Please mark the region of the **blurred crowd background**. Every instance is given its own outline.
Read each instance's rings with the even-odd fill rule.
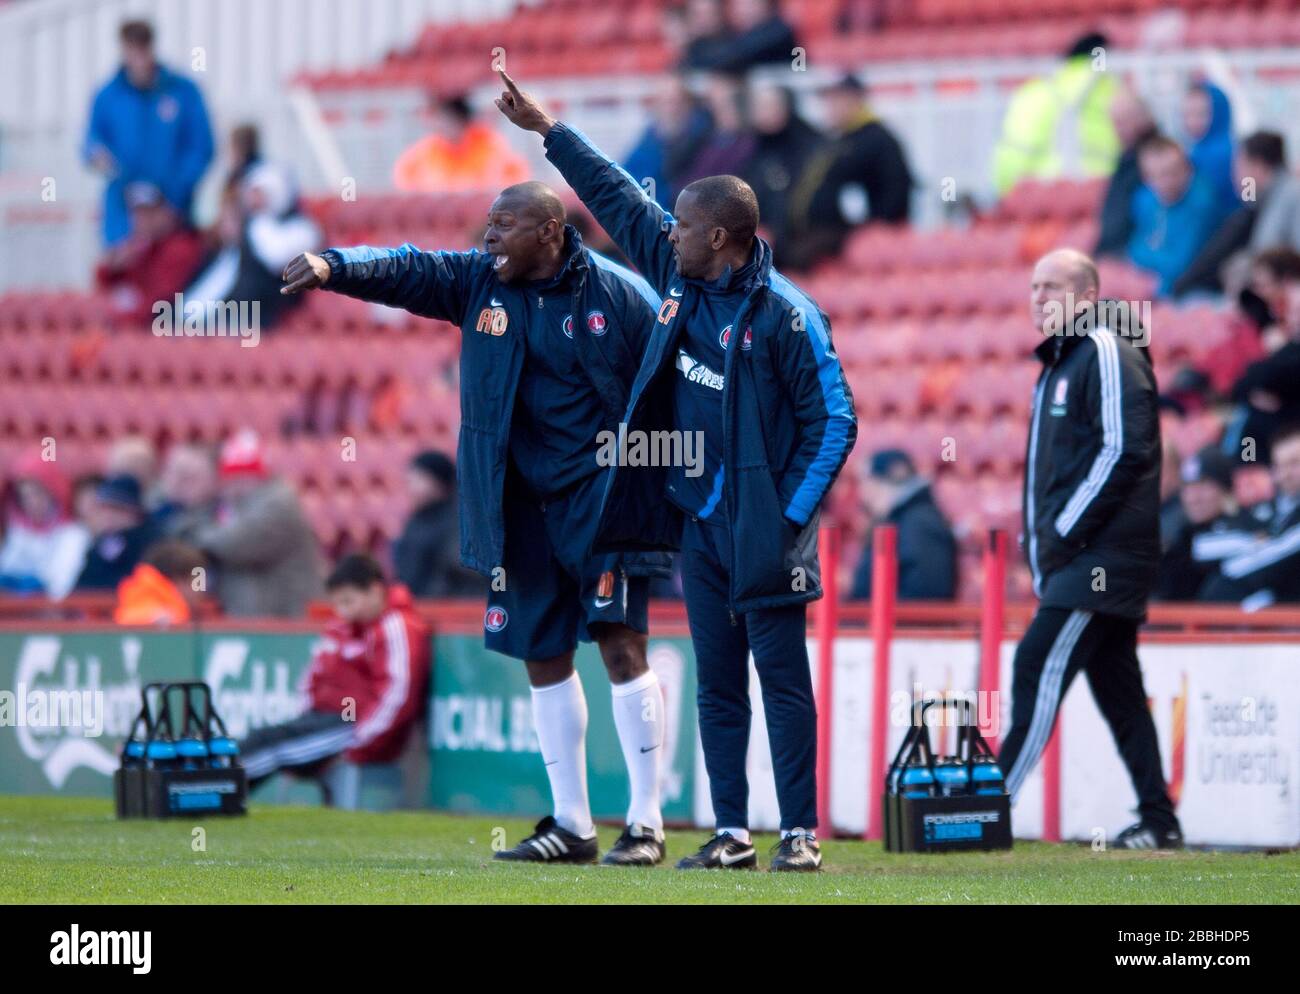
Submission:
[[[418,597],[481,597],[486,582],[458,566],[454,459],[458,415],[455,329],[331,296],[281,297],[279,272],[294,255],[334,244],[400,244],[460,250],[477,244],[484,209],[502,185],[555,175],[491,108],[493,59],[602,143],[664,205],[696,177],[733,172],[753,185],[776,260],[828,310],[862,418],[858,449],[826,512],[847,537],[841,589],[853,600],[870,597],[870,528],[884,520],[899,526],[900,597],[921,600],[978,599],[984,530],[1017,531],[1034,340],[1028,318],[1029,266],[1042,251],[1069,244],[1101,261],[1103,295],[1151,303],[1151,346],[1163,394],[1165,599],[1253,601],[1249,583],[1223,583],[1230,556],[1275,547],[1285,574],[1268,579],[1276,599],[1300,601],[1300,436],[1289,432],[1300,419],[1300,181],[1294,169],[1300,2],[931,0],[696,0],[611,6],[589,0],[408,5],[428,22],[389,44],[367,20],[367,4],[313,4],[323,35],[357,26],[375,52],[293,65],[281,30],[245,44],[243,76],[274,81],[254,98],[233,83],[192,4],[156,1],[144,19],[117,5],[57,3],[72,26],[81,7],[98,11],[85,29],[116,64],[65,102],[81,106],[79,121],[57,133],[76,171],[42,171],[39,113],[11,105],[0,119],[0,181],[6,261],[0,312],[1,596],[60,599],[74,592],[105,592],[123,622],[211,615],[300,617],[318,595],[328,565],[352,550],[371,553]],[[161,329],[158,305],[183,294],[173,327],[207,319],[226,301],[257,302],[257,339],[210,339]],[[0,34],[23,39],[29,1],[0,4]],[[571,199],[582,233],[601,251],[617,251]],[[1028,578],[1016,570],[1011,594],[1028,597]]]

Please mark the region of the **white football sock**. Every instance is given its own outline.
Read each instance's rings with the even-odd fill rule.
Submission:
[[[637,824],[662,832],[663,824],[660,802],[660,768],[664,738],[664,704],[659,681],[652,670],[628,682],[611,686],[614,718],[630,780],[631,792],[627,821],[628,825]]]
[[[565,681],[539,688],[531,687],[534,722],[552,793],[555,819],[560,826],[585,839],[594,833],[588,794],[585,747],[588,712],[581,682],[575,670]]]
[[[719,835],[725,834],[730,836],[737,841],[747,845],[751,845],[751,837],[749,832],[746,828],[721,827],[716,830]]]

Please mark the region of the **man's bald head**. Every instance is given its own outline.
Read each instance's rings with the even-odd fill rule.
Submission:
[[[500,209],[507,209],[536,218],[539,223],[554,219],[562,226],[566,223],[566,210],[560,198],[552,188],[539,181],[527,181],[505,188],[499,195],[495,205]]]
[[[1099,276],[1095,262],[1087,255],[1075,249],[1059,249],[1046,254],[1036,262],[1031,280],[1031,315],[1036,328],[1042,333],[1059,333],[1071,325],[1075,316],[1088,307],[1096,304],[1099,293]]]

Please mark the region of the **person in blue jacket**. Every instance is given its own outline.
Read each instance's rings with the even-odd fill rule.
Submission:
[[[124,194],[131,183],[146,182],[160,188],[169,204],[184,218],[189,219],[194,192],[213,157],[213,141],[208,115],[199,88],[190,80],[159,64],[154,57],[152,27],[145,21],[127,21],[120,29],[123,66],[95,95],[83,149],[84,161],[108,179],[103,210],[103,237],[106,245],[113,245],[130,234],[130,220]]]
[[[679,861],[678,868],[753,868],[757,860],[748,829],[747,751],[751,721],[747,661],[752,651],[761,686],[780,811],[781,838],[770,866],[775,870],[817,870],[822,858],[816,839],[816,715],[806,645],[806,604],[821,595],[817,542],[819,508],[856,440],[856,418],[851,394],[831,341],[828,319],[811,299],[772,267],[770,246],[755,235],[759,219],[755,192],[735,176],[712,176],[691,183],[680,193],[672,216],[646,195],[640,185],[575,130],[555,120],[502,73],[506,89],[496,104],[515,125],[544,135],[547,156],[628,258],[662,295],[662,304],[621,426],[631,445],[666,432],[703,439],[704,471],[695,475],[677,459],[667,466],[629,458],[611,468],[597,534],[597,549],[680,549],[684,597],[697,661],[700,732],[718,831],[698,852]]]
[[[496,859],[544,862],[594,862],[598,851],[586,781],[587,700],[572,661],[578,640],[597,642],[612,683],[614,718],[632,785],[627,827],[603,861],[612,865],[654,865],[665,857],[658,779],[664,732],[663,700],[657,677],[646,663],[649,577],[670,574],[665,553],[590,555],[610,450],[661,301],[644,279],[584,246],[553,190],[536,181],[505,188],[489,208],[483,252],[424,252],[409,244],[396,248],[333,248],[296,258],[284,270],[285,294],[318,287],[451,322],[460,328],[461,421],[457,463],[461,561],[491,579],[484,624],[486,647],[524,661],[532,689],[533,717],[555,809],[516,847],[495,853]]]

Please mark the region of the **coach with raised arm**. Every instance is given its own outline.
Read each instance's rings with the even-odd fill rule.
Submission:
[[[1031,318],[1043,338],[1034,351],[1042,367],[1033,396],[1024,485],[1024,542],[1039,607],[1014,654],[1011,725],[998,757],[1014,799],[1049,740],[1061,701],[1078,671],[1085,671],[1095,701],[1111,730],[1136,792],[1140,821],[1118,834],[1115,845],[1137,849],[1182,847],[1182,837],[1163,775],[1155,726],[1148,705],[1137,653],[1138,628],[1158,575],[1161,552],[1159,526],[1161,450],[1156,385],[1145,329],[1127,302],[1098,301],[1099,279],[1094,261],[1076,250],[1057,250],[1037,261],[1031,280]]]
[[[684,188],[672,216],[579,132],[555,120],[502,73],[507,89],[496,103],[513,124],[545,136],[546,155],[663,300],[624,418],[627,432],[688,432],[704,440],[703,473],[689,473],[681,466],[613,467],[597,532],[597,548],[682,549],[683,592],[697,661],[699,722],[717,830],[698,852],[678,862],[679,868],[753,868],[757,860],[748,829],[747,753],[751,720],[747,662],[751,651],[761,684],[780,813],[781,839],[771,863],[772,870],[816,870],[821,864],[816,828],[816,717],[806,645],[806,603],[821,596],[817,543],[819,509],[857,437],[853,400],[831,341],[828,319],[811,299],[773,268],[768,244],[755,236],[759,210],[753,189],[735,176],[708,176]]]

